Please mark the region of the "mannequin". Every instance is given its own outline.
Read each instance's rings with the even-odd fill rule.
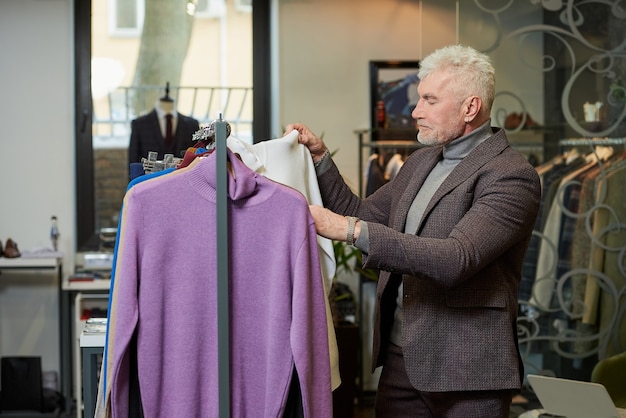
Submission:
[[[167,83],[165,95],[156,102],[152,111],[145,115],[139,117],[131,122],[131,134],[128,153],[128,160],[129,164],[138,162],[147,157],[150,150],[158,153],[157,159],[162,160],[165,154],[173,154],[177,157],[183,156],[186,149],[193,146],[192,136],[199,128],[199,121],[176,111],[176,101],[169,96],[169,83]],[[167,115],[171,115],[172,133],[171,138],[168,142],[167,133]]]
[[[167,95],[159,99],[158,105],[163,111],[163,112],[171,114],[174,112],[175,108],[173,99],[172,99]]]

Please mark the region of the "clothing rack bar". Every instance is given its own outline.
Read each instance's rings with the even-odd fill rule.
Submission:
[[[386,149],[400,149],[398,148],[407,149],[416,149],[424,146],[415,140],[406,140],[402,141],[398,140],[381,140],[379,141],[369,142],[365,142],[360,145],[363,147],[375,148]]]
[[[229,370],[230,366],[229,345],[229,289],[228,250],[229,246],[228,233],[229,226],[228,221],[228,175],[227,166],[226,123],[220,114],[219,119],[215,122],[216,164],[216,189],[217,195],[216,199],[217,221],[217,310],[218,330],[217,334],[218,342],[218,375],[219,393],[218,398],[220,418],[230,418],[230,377]]]
[[[383,140],[366,142],[364,138],[366,135],[371,134],[372,130],[366,129],[354,130],[354,132],[357,136],[358,140],[359,155],[358,162],[358,196],[364,196],[363,161],[363,157],[362,155],[363,149],[369,148],[370,150],[374,148],[387,149],[407,149],[411,150],[420,148],[422,145],[416,140]]]
[[[564,146],[589,145],[622,145],[626,143],[626,138],[622,137],[623,138],[573,138],[563,139],[559,141],[559,145]]]

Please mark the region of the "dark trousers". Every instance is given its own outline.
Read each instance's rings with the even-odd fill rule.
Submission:
[[[418,391],[412,386],[406,373],[402,348],[395,345],[389,344],[378,386],[375,407],[375,417],[380,418],[400,418],[404,417],[419,418],[508,418],[513,394],[511,390],[491,391],[428,392]]]

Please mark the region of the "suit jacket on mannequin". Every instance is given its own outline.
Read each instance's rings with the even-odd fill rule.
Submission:
[[[170,153],[177,157],[181,157],[186,149],[193,146],[192,136],[199,128],[199,124],[198,120],[180,113],[176,112],[177,121],[171,146],[167,147],[165,143],[165,139],[161,130],[157,111],[154,109],[149,113],[134,119],[131,123],[131,134],[128,152],[129,163],[141,162],[141,158],[147,158],[149,151],[154,151],[158,153],[158,159],[162,160],[165,154]]]

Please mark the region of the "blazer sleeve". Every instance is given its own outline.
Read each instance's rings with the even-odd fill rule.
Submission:
[[[453,287],[477,273],[511,248],[527,241],[532,232],[540,200],[539,180],[535,170],[530,166],[521,165],[505,170],[488,168],[468,179],[445,196],[429,211],[419,235],[405,234],[401,231],[376,223],[369,224],[369,252],[364,260],[365,267],[430,279],[445,287]]]
[[[331,377],[329,359],[328,332],[326,326],[326,306],[324,302],[327,297],[324,289],[319,262],[315,226],[306,209],[306,215],[309,219],[305,236],[294,265],[293,304],[293,317],[291,333],[291,341],[294,360],[302,392],[303,413],[305,417],[321,417],[332,416],[332,398]]]
[[[416,173],[428,172],[423,165],[431,163],[427,152],[408,159],[392,182],[386,184],[363,201],[352,192],[342,179],[334,163],[319,179],[325,205],[330,209],[341,214],[357,216],[368,223],[369,239],[369,253],[364,255],[364,267],[431,279],[446,287],[451,287],[471,276],[516,244],[527,240],[532,232],[540,200],[540,183],[535,169],[520,156],[511,152],[502,153],[476,168],[473,172],[463,173],[456,186],[448,191],[426,212],[418,235],[404,233],[404,223],[411,203],[421,183],[415,181]]]

